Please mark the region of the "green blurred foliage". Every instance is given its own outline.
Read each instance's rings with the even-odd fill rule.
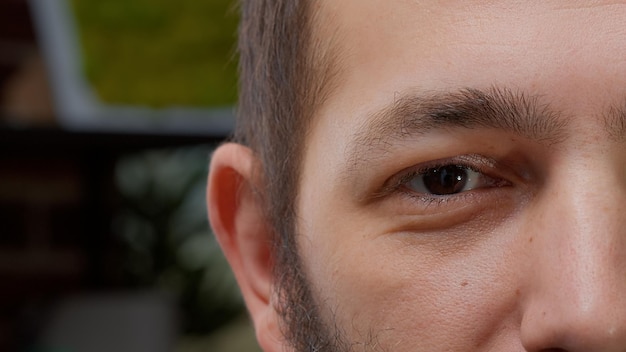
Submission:
[[[118,161],[115,170],[115,180],[122,199],[113,227],[125,248],[124,271],[127,287],[146,288],[156,288],[170,293],[178,298],[185,333],[210,333],[244,313],[244,306],[235,280],[215,238],[209,228],[205,201],[206,179],[210,149],[207,145],[189,148],[154,150],[126,156]]]
[[[85,74],[99,97],[104,103],[139,105],[154,107],[183,106],[199,107],[232,105],[236,98],[236,63],[234,52],[236,38],[237,14],[233,6],[233,0],[212,0],[206,1],[188,0],[71,0],[77,20]]]

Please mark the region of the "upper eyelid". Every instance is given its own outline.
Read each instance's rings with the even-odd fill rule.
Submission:
[[[442,163],[430,165],[413,170],[412,173],[410,170],[405,176],[406,178],[415,177],[413,176],[421,175],[432,169],[438,168],[450,165],[460,166],[471,170],[476,172],[483,173],[482,170],[471,165],[463,163],[447,162],[440,162]]]
[[[448,158],[444,158],[426,162],[412,166],[399,172],[391,178],[392,180],[397,176],[401,177],[397,179],[398,185],[402,183],[402,179],[407,178],[407,180],[411,177],[422,174],[430,169],[441,167],[448,165],[456,165],[466,167],[471,170],[485,174],[489,174],[488,171],[496,168],[496,162],[492,159],[482,156],[474,154],[470,154],[466,155],[461,155]]]

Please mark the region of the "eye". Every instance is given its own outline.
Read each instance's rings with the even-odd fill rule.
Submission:
[[[440,166],[428,168],[422,171],[418,171],[406,179],[404,186],[410,190],[419,194],[447,196],[476,189],[486,187],[497,186],[498,181],[485,175],[482,173],[464,165],[449,164]]]

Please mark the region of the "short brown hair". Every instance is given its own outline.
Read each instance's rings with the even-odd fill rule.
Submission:
[[[267,212],[267,216],[276,233],[275,241],[279,248],[292,247],[295,211],[300,166],[306,132],[315,109],[324,99],[328,92],[327,86],[331,75],[330,45],[316,37],[313,31],[316,12],[313,7],[316,0],[240,0],[241,16],[239,31],[239,99],[234,140],[250,147],[260,162],[258,170],[264,187],[258,191]],[[280,261],[280,249],[277,254]],[[274,263],[280,267],[282,263]]]
[[[238,51],[240,56],[239,100],[234,140],[251,148],[259,162],[256,171],[262,182],[261,189],[256,190],[274,235],[272,253],[276,295],[279,300],[278,305],[286,329],[284,333],[288,340],[304,349],[313,340],[308,331],[320,330],[304,326],[319,325],[320,321],[300,321],[308,313],[300,310],[305,308],[303,304],[287,304],[295,300],[306,302],[311,300],[297,252],[296,237],[296,204],[305,137],[315,111],[331,92],[330,85],[336,60],[331,57],[337,55],[331,44],[332,35],[321,38],[318,11],[314,8],[317,0],[240,0],[241,14]]]

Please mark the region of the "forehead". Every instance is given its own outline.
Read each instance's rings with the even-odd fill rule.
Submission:
[[[332,37],[334,45],[340,54],[336,93],[326,106],[331,106],[333,111],[339,106],[346,106],[351,113],[368,102],[367,107],[387,99],[400,89],[442,90],[459,87],[485,88],[494,84],[534,91],[539,94],[561,90],[564,78],[571,83],[570,88],[585,89],[591,94],[612,89],[605,77],[624,77],[626,65],[626,28],[623,24],[626,17],[625,1],[427,1],[405,0],[322,0],[319,10],[323,19],[321,35],[326,38]],[[569,94],[561,94],[556,100],[565,98]]]

